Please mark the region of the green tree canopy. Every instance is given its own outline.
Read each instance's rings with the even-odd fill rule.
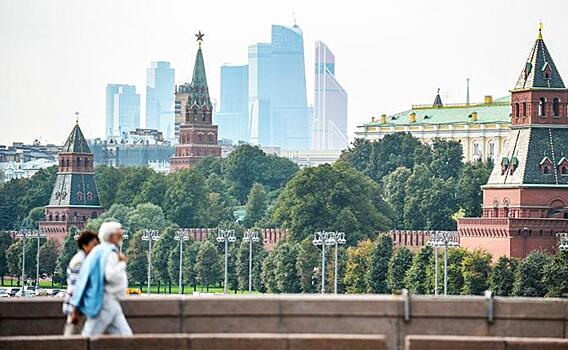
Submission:
[[[246,208],[246,217],[244,223],[246,227],[252,227],[264,216],[267,209],[268,204],[267,199],[267,194],[263,186],[259,183],[255,183],[252,188],[247,198]]]
[[[301,293],[312,293],[317,292],[318,286],[318,282],[321,277],[321,267],[321,250],[314,246],[310,237],[308,237],[298,243],[298,253],[296,263],[296,268],[300,285]],[[316,273],[317,270],[320,273]]]
[[[52,239],[48,239],[40,248],[39,256],[40,264],[40,274],[53,278],[55,275],[57,264],[58,253],[59,247],[57,241]]]
[[[344,279],[345,288],[347,293],[355,294],[358,293],[365,293],[368,289],[368,281],[366,272],[368,269],[370,264],[371,254],[373,247],[373,242],[369,240],[359,241],[356,247],[349,247],[347,250],[347,256]]]
[[[510,258],[506,256],[500,256],[496,263],[492,269],[491,274],[489,280],[489,285],[494,294],[498,296],[510,296],[512,295],[514,279],[515,279],[515,273],[518,264],[518,260],[514,258]]]
[[[484,251],[479,250],[475,250],[465,256],[462,263],[463,283],[464,283],[462,293],[466,295],[482,295],[488,288],[488,282],[491,271],[491,260],[492,258],[490,254]]]
[[[387,282],[388,288],[390,289],[391,293],[395,293],[400,290],[407,287],[404,282],[406,272],[412,267],[412,261],[413,255],[411,251],[406,246],[396,247],[389,261],[388,267]]]
[[[296,245],[290,241],[284,240],[275,247],[275,273],[276,283],[280,292],[285,293],[296,293],[300,291],[300,285],[297,275],[296,262],[298,251]]]
[[[205,224],[206,214],[207,193],[205,183],[205,179],[201,173],[194,169],[184,169],[169,175],[168,181],[168,187],[166,191],[163,208],[167,218],[181,227],[198,227]]]
[[[350,245],[375,233],[389,228],[391,224],[390,218],[391,214],[390,207],[381,198],[378,185],[367,177],[359,173],[345,163],[339,163],[333,166],[326,164],[311,168],[306,168],[297,173],[280,194],[273,213],[273,221],[282,227],[290,229],[294,240],[301,240],[317,231],[327,230],[334,231],[344,227],[343,219],[348,219],[353,226],[346,228],[346,239]]]
[[[375,242],[371,253],[370,264],[367,275],[369,289],[368,290],[369,293],[386,294],[390,292],[387,282],[389,260],[391,259],[393,242],[391,236],[387,234],[380,234]]]
[[[411,268],[407,272],[405,278],[405,284],[412,294],[426,294],[430,292],[430,287],[428,269],[431,263],[433,254],[432,248],[428,246],[422,246],[414,256]]]
[[[542,283],[547,287],[546,297],[565,297],[568,293],[568,252],[559,251],[548,261],[544,267]]]
[[[493,165],[491,162],[487,163],[479,162],[473,162],[464,164],[463,170],[457,184],[458,203],[465,211],[466,216],[471,217],[479,217],[482,213],[482,193],[481,186],[486,184],[491,173]]]
[[[143,231],[138,231],[131,235],[128,241],[129,241],[128,249],[126,250],[126,254],[129,258],[127,270],[128,276],[130,282],[139,283],[140,288],[147,278],[148,258],[148,244],[142,240]]]
[[[201,243],[199,249],[197,256],[196,263],[197,280],[201,285],[206,287],[207,291],[209,290],[209,286],[219,282],[221,279],[222,271],[222,267],[220,263],[220,258],[214,245],[210,242],[206,240]]]
[[[552,258],[548,253],[541,251],[531,251],[518,265],[515,274],[515,279],[513,287],[513,295],[517,296],[538,297],[543,297],[547,292],[547,287],[543,282],[545,266],[551,262]]]

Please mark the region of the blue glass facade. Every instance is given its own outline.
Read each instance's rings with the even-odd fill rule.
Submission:
[[[112,84],[108,84],[106,91],[106,138],[126,138],[130,132],[140,127],[140,95],[136,93],[136,87],[131,85]]]
[[[249,85],[248,78],[248,65],[241,66],[221,66],[221,80],[220,107],[219,112],[215,114],[214,121],[219,127],[219,138],[224,139],[229,139],[236,143],[239,141],[250,142],[250,137],[249,133],[248,102],[249,101],[248,92]]]
[[[248,115],[250,130],[250,142],[257,145],[268,146],[272,144],[271,137],[273,132],[272,129],[270,105],[271,92],[271,55],[272,49],[270,44],[266,43],[259,43],[248,47],[248,63],[249,75],[248,92],[249,98],[248,111]]]
[[[155,129],[162,132],[166,140],[174,140],[175,123],[174,108],[174,96],[175,70],[171,68],[169,62],[151,62],[151,67],[147,69],[146,100],[146,128]]]

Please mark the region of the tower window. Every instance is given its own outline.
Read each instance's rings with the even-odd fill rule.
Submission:
[[[527,116],[527,106],[526,102],[523,102],[523,112],[522,116],[525,117]]]
[[[550,173],[550,169],[549,167],[545,165],[544,167],[543,165],[543,174],[545,175],[549,175]]]
[[[559,108],[559,99],[554,97],[552,107],[553,112],[553,116],[557,116],[556,117],[560,115]]]
[[[550,79],[550,74],[548,71],[544,73],[545,79]]]
[[[568,176],[568,167],[565,166],[561,168],[561,175],[564,176]]]
[[[516,103],[515,104],[515,117],[518,118],[520,114],[520,112],[519,107],[520,107],[518,102]]]
[[[545,116],[545,111],[546,101],[544,97],[541,97],[539,101],[538,110],[538,115],[541,116]]]

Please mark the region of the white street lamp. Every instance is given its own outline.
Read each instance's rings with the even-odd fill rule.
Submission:
[[[448,295],[447,294],[447,270],[448,248],[454,248],[459,247],[458,239],[458,235],[457,231],[433,231],[427,245],[434,247],[435,261],[435,296],[439,295],[438,294],[438,247],[444,247],[444,296]]]
[[[228,274],[228,243],[233,243],[236,241],[235,232],[234,230],[219,230],[216,240],[220,243],[224,243],[224,253],[225,251],[224,262],[225,267],[224,276],[224,293],[227,294]]]
[[[179,270],[178,289],[178,293],[182,295],[182,278],[183,256],[183,243],[184,241],[188,241],[190,238],[190,233],[188,229],[181,229],[176,232],[176,233],[174,237],[175,240],[179,241]]]
[[[244,234],[243,238],[243,242],[248,242],[249,244],[249,259],[248,280],[248,290],[250,294],[252,290],[252,244],[260,241],[260,239],[257,231],[249,230],[247,230]]]
[[[562,252],[568,252],[568,233],[564,233],[566,232],[562,233],[557,233],[557,237],[559,238],[559,250]]]
[[[325,246],[330,246],[335,244],[334,239],[329,236],[333,232],[322,231],[314,233],[314,239],[311,243],[315,246],[320,246],[320,244],[322,248],[321,261],[321,293],[324,294],[325,292]]]
[[[20,229],[16,235],[16,237],[21,238],[22,240],[22,290],[25,291],[26,282],[25,267],[25,260],[26,242],[26,238],[30,238],[34,235],[31,228],[31,220],[26,218],[22,223]]]
[[[342,245],[346,243],[345,236],[346,235],[342,232],[328,232],[328,237],[327,241],[331,242],[331,244],[335,245],[335,252],[334,269],[335,267],[334,274],[334,294],[337,294],[338,286],[338,245]]]
[[[152,242],[154,241],[158,241],[160,237],[159,236],[159,232],[156,230],[145,230],[143,235],[142,236],[142,240],[144,241],[148,241],[148,258],[147,279],[147,283],[148,287],[147,294],[150,295],[151,277],[151,264],[152,246]]]
[[[119,251],[122,255],[123,250],[123,246],[124,240],[128,240],[129,239],[128,230],[124,229],[123,231],[122,240],[119,247]]]

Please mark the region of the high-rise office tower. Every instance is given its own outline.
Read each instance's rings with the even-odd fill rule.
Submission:
[[[112,84],[108,84],[106,91],[106,138],[126,138],[130,131],[140,127],[140,95],[136,93],[136,87],[132,85]]]
[[[170,140],[174,139],[174,96],[175,70],[171,68],[169,62],[151,62],[151,67],[147,69],[146,100],[146,128],[155,129],[162,132],[165,139]]]
[[[348,144],[347,121],[347,104],[348,98],[347,94],[343,88],[335,78],[335,57],[326,44],[320,41],[316,41],[315,46],[315,66],[313,131],[312,148],[316,150],[338,150],[346,148]]]
[[[270,106],[271,72],[271,45],[267,43],[258,43],[248,47],[248,96],[249,100],[248,109],[249,126],[250,130],[249,134],[251,143],[264,146],[272,146],[271,138],[272,128]]]
[[[219,125],[219,138],[231,139],[235,144],[240,141],[249,142],[248,95],[248,65],[236,66],[228,66],[226,65],[221,67],[221,95],[220,108],[219,112],[214,115],[214,121]]]
[[[303,36],[301,29],[295,24],[291,27],[272,25],[271,64],[271,89],[270,96],[271,120],[273,124],[271,139],[273,146],[278,146],[284,149],[293,150],[304,150],[309,149],[311,136],[311,119],[308,114],[307,103],[304,55]]]

